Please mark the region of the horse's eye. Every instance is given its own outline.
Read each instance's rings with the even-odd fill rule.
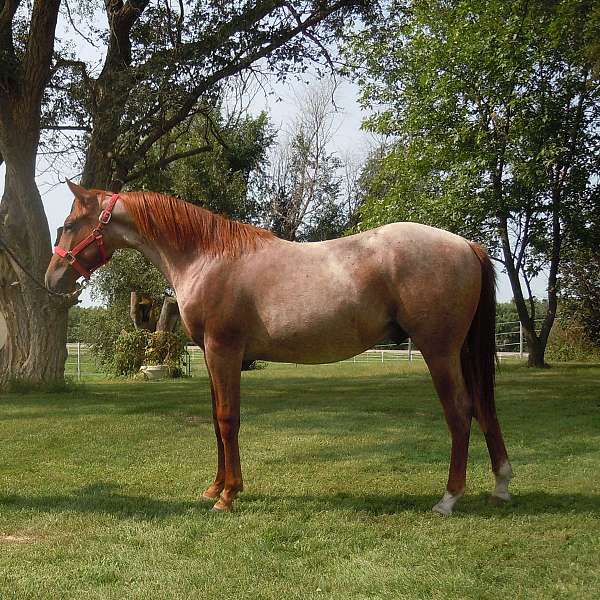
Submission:
[[[68,222],[70,223],[64,223],[64,230],[67,231],[71,231],[73,228],[73,223]]]

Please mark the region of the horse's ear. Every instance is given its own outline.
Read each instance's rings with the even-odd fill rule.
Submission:
[[[67,179],[66,181],[69,188],[74,195],[81,203],[85,205],[92,204],[97,204],[98,202],[96,195],[92,192],[81,186]]]

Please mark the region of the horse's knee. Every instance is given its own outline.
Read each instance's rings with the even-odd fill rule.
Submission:
[[[222,437],[224,440],[230,439],[238,433],[240,425],[240,419],[239,415],[231,414],[219,414],[217,417],[218,426]]]

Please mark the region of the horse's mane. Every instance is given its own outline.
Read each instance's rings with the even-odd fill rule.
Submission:
[[[232,220],[168,195],[152,192],[128,192],[120,194],[120,198],[138,227],[141,234],[154,241],[166,240],[181,252],[200,247],[206,253],[212,255],[228,255],[237,256],[254,249],[263,243],[275,237],[271,232],[257,227]]]

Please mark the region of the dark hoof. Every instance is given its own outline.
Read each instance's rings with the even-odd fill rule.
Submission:
[[[500,507],[510,505],[513,499],[508,495],[508,497],[500,497],[495,495],[491,495],[488,499],[488,503],[493,506]]]

